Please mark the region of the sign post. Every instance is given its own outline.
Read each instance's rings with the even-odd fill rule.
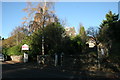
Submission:
[[[59,55],[55,54],[55,66],[57,66],[58,60],[58,56]]]
[[[28,62],[28,54],[26,53],[24,53],[24,63]]]
[[[29,46],[25,44],[22,46],[22,50],[26,51],[29,50]],[[24,53],[24,63],[28,62],[28,54],[26,53]]]

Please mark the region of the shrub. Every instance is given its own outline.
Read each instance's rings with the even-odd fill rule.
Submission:
[[[7,51],[7,55],[11,56],[12,55],[22,55],[21,50],[21,45],[18,45],[14,46],[8,49]]]

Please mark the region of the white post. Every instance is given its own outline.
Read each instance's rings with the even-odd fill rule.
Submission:
[[[104,55],[104,50],[105,49],[101,48],[101,54]]]
[[[61,67],[63,62],[63,57],[64,53],[62,51],[61,58]]]
[[[58,60],[58,56],[59,55],[55,54],[55,66],[57,66]]]
[[[44,55],[44,37],[42,35],[42,55]]]
[[[98,69],[100,69],[100,60],[99,62],[100,58],[100,45],[97,45],[97,57],[98,57],[97,61],[98,65]]]
[[[24,63],[28,62],[28,54],[24,53]]]

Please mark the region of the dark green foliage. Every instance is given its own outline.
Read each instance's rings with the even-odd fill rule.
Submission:
[[[52,54],[62,52],[62,46],[61,48],[62,44],[62,40],[64,35],[64,28],[58,23],[52,23],[48,25],[43,29],[39,29],[38,31],[33,32],[31,36],[26,37],[26,38],[23,42],[22,44],[28,44],[30,47],[30,49],[28,53],[32,56],[35,56],[39,54],[40,56],[42,53],[42,38],[44,35],[44,42],[45,54]]]
[[[84,45],[86,43],[87,37],[87,36],[84,26],[80,25],[79,35]]]
[[[111,38],[113,41],[117,41],[117,43],[120,39],[120,34],[119,36],[120,32],[120,21],[116,21],[116,22],[111,23],[109,29],[108,28],[110,40]]]
[[[64,38],[63,45],[64,48],[63,51],[65,54],[74,54],[72,55],[76,54],[80,54],[82,51],[82,45],[83,47],[82,41],[79,35],[77,35],[77,36],[73,38],[67,37]]]
[[[81,43],[81,45],[82,52],[85,52],[86,46],[86,42],[88,37],[84,27],[82,24],[80,24],[79,35],[78,35],[75,37],[79,37],[77,38],[81,40],[77,40]]]
[[[6,54],[7,54],[7,49],[9,48],[4,48],[3,46],[2,51],[1,53]]]
[[[120,55],[119,51],[120,53],[120,34],[119,36],[120,32],[120,21],[116,21],[116,22],[111,23],[109,28],[108,29],[108,35],[110,39],[112,44],[111,47],[111,54],[114,55]]]
[[[82,41],[81,37],[78,35],[75,37],[74,37],[73,41],[73,45],[75,49],[75,53],[81,53],[82,51],[82,47],[83,49],[84,43]]]
[[[27,37],[26,38],[23,42],[22,44],[28,44],[30,46],[30,50],[29,53],[31,56],[40,54],[41,56],[42,52],[42,36],[44,36],[44,42],[45,54],[52,54],[64,52],[66,54],[74,54],[78,53],[77,54],[81,53],[83,44],[80,36],[79,35],[73,38],[68,37],[66,36],[65,38],[65,31],[63,27],[62,28],[61,24],[57,23],[52,23],[48,25],[42,30],[39,30],[33,33],[32,34],[31,36]]]
[[[100,26],[99,39],[100,41],[107,42],[105,41],[109,42],[113,37],[113,34],[115,39],[115,35],[118,35],[118,33],[117,34],[113,33],[116,32],[116,30],[120,30],[118,29],[120,28],[116,29],[116,26],[117,28],[116,23],[118,19],[118,15],[114,14],[113,15],[111,11],[110,10],[108,14],[106,14],[106,20],[103,20],[102,24]],[[117,31],[118,32],[120,31]],[[102,40],[103,39],[105,40]]]
[[[52,24],[47,25],[44,30],[45,42],[45,47],[47,51],[48,54],[53,53],[57,53],[55,52],[60,53],[62,52],[62,42],[64,35],[64,28],[60,25],[62,24],[56,23],[50,23]]]
[[[7,55],[11,56],[12,55],[23,55],[21,52],[21,46],[23,45],[16,45],[18,46],[14,46],[8,49],[7,51]]]
[[[63,52],[66,54],[74,54],[74,50],[71,39],[69,38],[71,37],[66,36],[63,41],[63,49],[64,47]]]
[[[29,47],[29,51],[26,52],[30,54],[28,55],[31,57],[38,55],[36,54],[41,54],[41,48],[42,42],[41,44],[42,38],[41,40],[42,36],[42,30],[37,30],[39,31],[34,32],[29,36],[28,36],[22,41],[22,45],[27,44]]]
[[[108,48],[110,53],[113,54],[119,54],[119,50],[120,48],[119,44],[120,44],[119,42],[120,38],[119,34],[120,32],[120,21],[118,21],[118,15],[114,14],[110,11],[107,15],[106,13],[106,20],[103,20],[102,25],[101,23],[99,33],[98,40],[103,43],[104,43],[105,47],[107,47]]]

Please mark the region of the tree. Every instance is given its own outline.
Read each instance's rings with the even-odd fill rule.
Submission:
[[[63,49],[63,52],[66,54],[70,55],[73,54],[71,55],[80,54],[82,51],[83,45],[81,37],[78,35],[74,37],[65,36],[63,39],[63,47],[62,45]]]
[[[25,11],[28,13],[28,18],[25,17],[25,19],[30,19],[31,17],[30,25],[29,23],[29,28],[30,32],[34,32],[39,30],[39,29],[43,30],[44,33],[44,27],[45,27],[52,22],[54,22],[56,20],[56,16],[54,15],[54,11],[52,11],[53,3],[47,2],[43,2],[45,3],[38,3],[34,8],[32,4],[33,3],[28,3],[27,9],[26,7],[24,10]],[[44,40],[45,42],[44,38],[44,34],[40,37],[42,37],[42,53],[44,56]],[[33,18],[34,15],[34,20],[32,20]]]
[[[23,40],[26,35],[25,30],[25,28],[23,27],[17,26],[19,27],[15,27],[15,29],[13,29],[12,33],[11,31],[11,36],[14,36],[14,38],[16,41],[16,45],[20,44],[22,40]]]
[[[65,31],[61,24],[59,23],[52,23],[48,25],[47,25],[44,30],[45,40],[45,46],[47,49],[48,51],[49,49],[48,54],[50,50],[51,53],[51,51],[55,53],[56,52],[57,53],[61,53],[62,51],[62,41],[65,34],[64,35]]]
[[[97,37],[98,32],[96,28],[96,31],[94,27],[89,27],[87,30],[87,35],[94,37],[94,38]]]
[[[22,18],[26,21],[25,22],[29,23],[29,28],[31,32],[38,31],[36,30],[41,29],[44,28],[48,23],[49,25],[49,23],[54,21],[56,17],[53,10],[54,3],[50,2],[42,2],[35,4],[37,3],[29,3],[31,2],[27,3],[27,7],[24,9],[22,10],[28,13],[28,17]],[[29,22],[27,22],[28,19]]]
[[[80,26],[79,32],[80,38],[82,41],[82,46],[84,52],[86,42],[87,40],[87,35],[83,25],[81,23]]]
[[[22,44],[26,43],[27,44],[30,46],[30,52],[29,52],[31,56],[34,56],[42,53],[42,35],[44,34],[45,42],[44,40],[45,54],[49,54],[60,53],[62,52],[62,43],[64,32],[64,28],[60,25],[62,24],[56,23],[52,23],[48,25],[44,28],[44,31],[43,33],[43,30],[39,29],[40,30],[36,31],[33,33],[28,37],[24,40]]]
[[[7,50],[12,47],[16,45],[16,41],[15,36],[12,36],[6,39],[2,40],[2,52],[3,54],[7,54]]]
[[[101,25],[100,26],[99,31],[98,40],[104,44],[104,46],[108,48],[110,50],[108,51],[113,51],[118,48],[118,47],[114,49],[112,49],[113,45],[115,47],[114,45],[117,43],[118,43],[119,36],[118,38],[119,30],[120,30],[118,26],[119,25],[118,16],[118,15],[114,13],[113,15],[112,11],[108,11],[110,12],[106,14],[106,20],[103,20]]]
[[[99,31],[99,40],[103,42],[103,43],[106,42],[110,41],[111,43],[111,40],[109,36],[111,36],[108,34],[111,34],[111,31],[108,30],[111,28],[112,24],[118,20],[118,15],[112,13],[112,11],[109,11],[108,15],[107,13],[106,16],[106,20],[103,20],[100,26]],[[103,39],[103,40],[102,41],[102,39]]]
[[[14,27],[16,28],[12,30],[14,31],[11,32],[11,36],[6,39],[2,38],[2,52],[5,54],[7,54],[7,51],[8,49],[17,45],[20,45],[22,41],[22,39],[23,41],[26,36],[28,35],[25,33],[28,33],[28,30],[27,32],[23,25],[21,28],[19,25],[18,27]]]

